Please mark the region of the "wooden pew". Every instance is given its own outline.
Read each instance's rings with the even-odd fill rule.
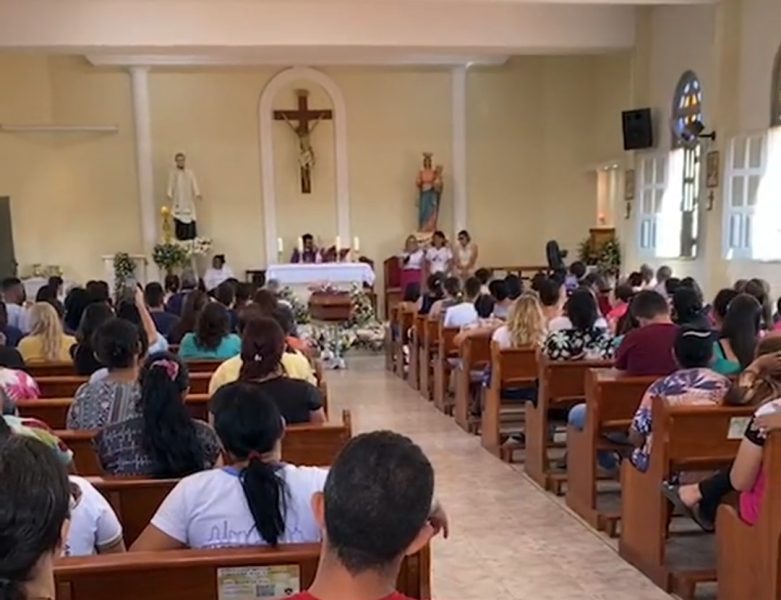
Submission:
[[[759,518],[756,524],[752,526],[743,521],[735,507],[725,504],[719,507],[716,526],[717,550],[718,600],[776,600],[781,597],[781,550],[779,546],[781,539],[781,455],[781,433],[773,432],[769,436],[764,448],[762,468],[765,472],[766,482]]]
[[[215,600],[227,596],[219,593],[220,578],[229,575],[225,570],[231,568],[282,566],[292,566],[298,574],[300,590],[306,589],[313,581],[319,558],[320,544],[283,545],[276,549],[258,547],[211,550],[180,550],[164,552],[143,552],[59,559],[55,566],[56,597],[60,600],[167,600],[173,598],[186,598],[190,600]],[[402,594],[412,598],[427,600],[431,598],[430,580],[431,562],[429,546],[403,560],[396,588]]]
[[[41,398],[62,398],[73,397],[76,393],[79,387],[87,382],[89,378],[85,376],[72,376],[65,376],[39,377],[35,379],[39,387]],[[208,385],[212,375],[211,373],[191,373],[189,378],[190,384],[190,392],[194,394],[203,394],[208,393]]]
[[[622,502],[619,554],[667,592],[676,593],[685,600],[693,599],[696,583],[716,580],[714,536],[709,534],[696,535],[668,532],[670,505],[661,492],[662,482],[670,479],[673,474],[689,471],[709,471],[727,467],[734,459],[743,432],[731,439],[729,433],[733,417],[744,421],[735,423],[737,429],[744,428],[748,418],[753,413],[754,407],[668,406],[662,398],[656,398],[652,407],[653,429],[653,441],[648,470],[643,474],[628,461],[623,461],[621,474]]]
[[[140,535],[149,523],[162,502],[174,486],[178,483],[179,479],[149,479],[114,477],[89,477],[88,479],[109,502],[114,510],[122,525],[125,544],[128,548]]]
[[[422,347],[423,338],[425,334],[426,315],[417,314],[412,328],[411,337],[409,345],[409,362],[408,383],[414,390],[419,390],[421,386],[420,377],[420,355]]]
[[[419,360],[420,391],[424,398],[430,401],[434,399],[434,373],[433,369],[434,363],[434,359],[437,349],[437,339],[439,327],[439,321],[426,317],[423,332],[423,336]]]
[[[618,447],[603,436],[610,433],[626,433],[646,390],[658,378],[654,376],[639,377],[627,375],[614,369],[589,369],[585,375],[585,387],[587,410],[586,426],[582,431],[569,427],[567,431],[567,481],[566,504],[594,528],[606,530],[611,537],[616,536],[616,525],[620,517],[620,504],[598,507],[597,488],[597,451],[614,451]]]
[[[41,378],[78,376],[73,363],[69,361],[65,362],[35,363],[26,366],[25,371],[36,379]],[[190,373],[213,373],[223,361],[219,360],[191,360],[186,362],[188,369]]]
[[[384,343],[385,365],[386,369],[395,373],[395,357],[396,331],[398,331],[399,309],[397,305],[395,305],[389,309],[389,317],[388,328]]]
[[[460,365],[455,372],[455,404],[454,415],[456,423],[463,429],[470,433],[475,433],[479,422],[478,418],[471,417],[469,408],[475,386],[473,382],[473,374],[481,376],[476,386],[482,385],[482,374],[491,362],[491,332],[466,338],[459,348]]]
[[[333,463],[336,456],[351,437],[352,433],[351,416],[348,409],[342,412],[342,424],[335,423],[292,425],[286,427],[282,445],[282,456],[285,461],[293,464],[311,466],[328,466]],[[73,451],[75,469],[78,474],[85,476],[100,476],[104,474],[93,443],[96,432],[86,431],[57,430],[53,432]]]
[[[567,361],[553,361],[541,356],[539,360],[539,389],[536,407],[532,402],[527,402],[525,435],[526,445],[525,472],[541,487],[552,490],[559,496],[562,491],[562,486],[566,479],[566,472],[553,473],[550,467],[548,451],[553,445],[550,426],[552,422],[548,411],[554,408],[564,413],[575,404],[585,400],[585,374],[588,369],[611,366],[610,361],[591,361],[587,360]]]
[[[437,348],[433,366],[434,380],[434,404],[438,409],[446,414],[452,414],[453,408],[453,403],[450,398],[450,376],[454,368],[448,359],[458,359],[458,348],[454,342],[455,336],[460,332],[460,328],[447,328],[439,321],[437,336]]]
[[[524,421],[525,402],[513,402],[503,403],[503,390],[534,388],[537,383],[538,371],[537,350],[533,347],[501,350],[494,342],[491,347],[491,376],[490,385],[486,391],[481,420],[481,442],[483,447],[503,460],[512,461],[513,451],[519,447],[508,447],[504,445],[502,427],[505,417],[514,422]]]
[[[67,413],[73,401],[73,398],[42,398],[44,399],[17,401],[17,408],[21,417],[35,418],[44,422],[53,429],[67,429],[66,423]],[[208,404],[209,398],[208,394],[189,394],[185,400],[185,404],[191,416],[196,419],[208,421]]]

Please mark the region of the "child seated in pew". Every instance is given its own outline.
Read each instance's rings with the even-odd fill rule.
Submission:
[[[93,338],[98,360],[107,367],[107,375],[103,378],[83,384],[77,391],[68,412],[66,423],[69,430],[96,430],[110,424],[138,416],[138,401],[140,397],[140,389],[138,381],[140,359],[146,354],[145,336],[140,336],[138,328],[124,319],[112,318],[101,325]]]
[[[22,435],[6,435],[4,440],[0,441],[0,528],[2,539],[0,546],[0,598],[11,600],[53,599],[56,595],[54,572],[54,561],[61,553],[70,513],[70,486],[65,468],[47,446],[38,440]]]
[[[181,480],[162,503],[150,524],[132,546],[132,551],[255,546],[318,542],[321,538],[320,529],[312,514],[310,498],[324,487],[327,471],[321,468],[289,465],[281,461],[281,445],[285,423],[274,401],[258,385],[236,382],[219,388],[212,400],[215,428],[224,450],[227,466],[196,473]]]
[[[475,305],[475,303],[480,295],[481,285],[480,280],[475,277],[470,277],[465,282],[463,299],[460,303],[452,305],[446,309],[443,324],[445,328],[464,328],[477,322],[479,318]]]
[[[610,311],[605,315],[611,331],[616,334],[619,320],[628,312],[630,303],[635,293],[632,287],[627,283],[622,283],[617,285],[614,294],[614,302]]]
[[[88,480],[70,474],[71,502],[70,528],[62,550],[63,556],[85,556],[101,553],[125,552],[122,528],[108,501],[99,493]],[[1,393],[3,417],[0,421],[0,446],[11,436],[22,436],[34,439],[44,444],[63,467],[71,469],[73,454],[58,437],[53,434],[46,424],[35,419],[14,417],[16,411],[13,402]]]
[[[491,316],[496,319],[505,320],[507,319],[512,308],[515,299],[510,299],[507,284],[505,280],[492,280],[489,285],[490,296],[494,299],[492,314]]]
[[[396,600],[410,600],[394,591],[403,558],[418,552],[441,530],[448,536],[447,516],[434,499],[434,475],[432,466],[419,447],[407,438],[395,433],[378,431],[357,436],[346,445],[329,472],[323,491],[315,494],[312,502],[315,520],[324,531],[320,562],[313,582],[307,591],[292,596],[291,600],[342,600],[346,598]]]
[[[713,531],[718,506],[728,494],[734,491],[740,491],[740,514],[742,519],[752,525],[758,520],[765,483],[765,476],[761,470],[762,450],[769,431],[781,429],[781,352],[781,335],[772,335],[763,339],[758,346],[755,360],[741,374],[736,385],[731,388],[726,399],[727,403],[735,405],[754,405],[758,407],[744,434],[736,459],[731,467],[697,483],[682,485],[671,482],[664,482],[662,492],[676,507],[689,516],[706,531]]]
[[[544,354],[551,360],[590,360],[609,359],[613,356],[612,337],[606,327],[601,327],[599,323],[599,315],[596,300],[592,292],[586,288],[580,288],[574,291],[566,305],[566,316],[560,318],[566,320],[566,328],[554,328],[555,319],[548,324],[550,332],[547,337],[543,349]]]
[[[677,333],[675,344],[675,357],[680,370],[655,381],[647,390],[633,419],[629,434],[629,440],[635,448],[631,456],[631,462],[639,470],[643,472],[647,470],[650,457],[652,440],[652,405],[654,397],[661,397],[670,405],[719,405],[723,403],[730,386],[730,380],[710,368],[713,346],[710,331],[683,327]]]
[[[444,298],[444,279],[441,273],[434,273],[427,278],[425,293],[421,296],[420,303],[419,313],[423,315],[428,315],[436,302]]]
[[[510,273],[505,277],[504,281],[507,291],[508,301],[513,302],[520,297],[524,290],[522,279],[516,274]]]
[[[671,320],[669,307],[664,297],[652,290],[643,290],[632,299],[631,308],[632,314],[640,327],[627,333],[617,351],[615,359],[615,368],[634,376],[657,375],[668,375],[678,369],[674,354],[674,349],[678,328]]]
[[[140,373],[141,391],[138,406],[138,415],[102,428],[95,438],[95,446],[104,471],[111,475],[152,477],[157,478],[179,478],[212,467],[217,463],[220,453],[219,442],[213,429],[206,423],[191,418],[184,403],[189,389],[189,374],[186,366],[176,355],[169,353],[157,353],[148,358]]]

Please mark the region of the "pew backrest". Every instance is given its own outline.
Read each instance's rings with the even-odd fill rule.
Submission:
[[[661,397],[655,397],[653,401],[652,413],[653,437],[648,471],[663,480],[667,480],[672,474],[682,471],[717,469],[729,463],[734,459],[742,437],[742,431],[756,408],[749,406],[670,405]]]
[[[34,363],[25,366],[24,370],[35,379],[41,377],[76,376],[75,366],[72,361],[65,361],[63,362]]]
[[[581,360],[553,361],[541,355],[539,359],[539,373],[540,397],[550,404],[561,402],[581,400],[585,398],[585,377],[588,370],[592,368],[605,368],[613,366],[611,361],[597,360]]]
[[[501,389],[507,389],[527,387],[536,383],[538,375],[538,355],[536,347],[502,349],[496,341],[491,343],[491,386],[497,386]]]
[[[330,466],[338,454],[351,437],[352,433],[351,416],[349,410],[344,410],[342,423],[332,423],[291,425],[286,428],[282,444],[282,459],[293,464],[311,466]],[[94,445],[94,439],[97,432],[91,431],[80,431],[58,430],[54,432],[74,452],[74,463],[77,474],[88,476],[103,476],[103,470]]]
[[[458,348],[455,343],[455,338],[460,332],[460,328],[454,327],[445,327],[441,321],[438,324],[438,349],[440,357],[452,357],[458,355]]]
[[[465,338],[460,347],[460,354],[462,361],[463,368],[466,370],[474,370],[482,368],[491,363],[491,334],[487,332],[484,334],[476,335]]]
[[[229,597],[223,587],[230,585],[230,569],[252,567],[289,567],[293,583],[298,584],[290,593],[306,589],[313,581],[319,558],[320,544],[284,545],[276,549],[260,547],[213,550],[181,550],[162,552],[143,552],[60,559],[55,566],[56,597],[60,600],[166,600],[173,598],[186,598],[190,600],[216,600]],[[397,588],[401,594],[423,600],[430,599],[430,549],[426,547],[419,552],[404,559],[397,583]],[[243,570],[242,576],[258,576],[248,597],[257,597],[254,585],[266,587],[269,583],[268,570],[260,569],[254,573]],[[281,596],[288,595],[285,589],[271,589]]]
[[[73,397],[81,385],[87,383],[89,378],[85,376],[71,375],[66,376],[53,376],[37,377],[36,379],[40,392],[40,398],[54,398]],[[203,394],[208,393],[208,387],[212,374],[209,372],[196,372],[190,374],[189,378],[190,388],[190,392],[194,394]]]
[[[621,429],[626,430],[629,426],[647,389],[658,378],[654,376],[631,376],[612,368],[589,368],[585,375],[585,390],[589,416],[597,426],[597,430],[603,429]]]

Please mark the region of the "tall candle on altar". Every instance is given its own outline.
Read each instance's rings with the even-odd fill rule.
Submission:
[[[336,235],[335,246],[337,252],[338,254],[341,248],[341,237]]]
[[[298,251],[300,255],[303,255],[304,250],[304,246],[303,237],[299,237],[298,240]]]
[[[355,236],[353,242],[353,248],[356,253],[360,251],[360,242],[359,237]]]
[[[280,236],[277,241],[277,249],[279,254],[282,254],[284,251],[283,240]]]

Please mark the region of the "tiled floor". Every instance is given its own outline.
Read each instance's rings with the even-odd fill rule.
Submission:
[[[433,550],[433,592],[436,600],[586,600],[663,600],[670,597],[619,557],[607,541],[588,528],[550,495],[539,490],[517,469],[503,463],[482,449],[477,438],[464,432],[399,379],[384,370],[382,359],[374,357],[350,358],[348,371],[329,372],[328,379],[332,415],[338,415],[341,409],[350,409],[355,432],[386,428],[407,434],[422,447],[434,465],[437,478],[437,494],[451,518],[451,537],[447,540],[436,540]]]

